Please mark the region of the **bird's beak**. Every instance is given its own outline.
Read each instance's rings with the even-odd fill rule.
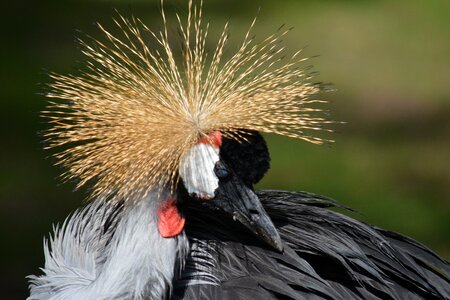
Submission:
[[[227,213],[232,215],[233,219],[240,222],[252,232],[278,251],[282,252],[283,250],[281,239],[278,232],[254,191],[249,188],[234,174],[230,174],[228,179],[220,182],[214,198],[211,204]]]

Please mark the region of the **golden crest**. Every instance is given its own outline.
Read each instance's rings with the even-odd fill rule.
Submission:
[[[214,131],[221,131],[224,136],[239,139],[241,130],[251,130],[282,135],[320,144],[324,141],[307,133],[313,130],[321,130],[321,126],[328,121],[314,114],[320,109],[310,107],[312,103],[323,102],[312,98],[321,90],[318,85],[311,83],[311,77],[301,65],[305,58],[300,58],[300,51],[289,57],[285,56],[280,39],[290,31],[281,29],[258,43],[250,35],[256,20],[251,25],[242,42],[234,54],[226,56],[225,51],[229,36],[228,23],[224,27],[210,58],[206,53],[206,43],[209,24],[202,24],[202,5],[196,6],[189,0],[189,11],[185,24],[177,17],[183,46],[178,52],[176,47],[170,44],[165,13],[161,10],[164,26],[161,32],[152,31],[136,18],[127,19],[120,16],[115,21],[121,32],[120,36],[113,35],[100,25],[98,26],[104,36],[103,40],[80,41],[86,58],[87,69],[79,76],[52,74],[51,92],[46,97],[55,98],[43,114],[52,122],[52,128],[45,133],[50,148],[62,149],[56,156],[59,164],[67,168],[64,178],[79,178],[78,187],[92,183],[92,197],[115,199],[136,200],[156,187],[166,186],[174,187],[178,180],[178,167],[183,156],[199,139]]]

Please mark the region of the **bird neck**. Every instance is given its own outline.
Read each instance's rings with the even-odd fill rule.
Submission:
[[[125,206],[121,219],[118,223],[113,237],[105,254],[106,260],[98,277],[94,284],[102,285],[95,290],[102,291],[108,298],[114,296],[109,293],[113,292],[115,296],[136,299],[163,299],[170,293],[173,276],[183,268],[189,245],[184,231],[174,237],[166,238],[161,235],[158,228],[159,224],[158,211],[163,201],[170,198],[169,192],[162,193],[151,193],[143,200],[136,204]]]

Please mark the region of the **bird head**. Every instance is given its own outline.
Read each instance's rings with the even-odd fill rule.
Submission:
[[[185,23],[177,16],[182,47],[178,53],[169,35],[166,16],[162,10],[163,28],[160,32],[152,31],[138,19],[119,16],[115,21],[119,34],[113,34],[98,24],[103,39],[79,40],[87,61],[80,75],[66,75],[52,74],[48,96],[52,100],[42,115],[48,118],[52,126],[45,134],[48,146],[59,150],[55,155],[58,164],[65,167],[64,179],[77,179],[77,188],[88,185],[91,191],[90,200],[98,198],[128,203],[134,205],[150,194],[171,195],[162,199],[151,197],[159,203],[158,213],[160,234],[168,238],[180,234],[185,221],[176,208],[180,202],[179,191],[184,189],[189,198],[202,202],[214,209],[222,209],[277,249],[281,248],[278,234],[251,187],[262,177],[269,163],[248,151],[252,147],[258,151],[256,132],[282,135],[318,144],[325,141],[309,132],[320,130],[328,121],[320,115],[321,110],[315,104],[323,102],[314,98],[321,90],[320,85],[313,83],[299,51],[290,56],[284,53],[282,39],[290,31],[282,28],[261,41],[255,42],[252,32],[255,19],[235,54],[226,55],[229,31],[226,23],[213,52],[208,55],[206,48],[209,24],[202,24],[202,8],[190,2]]]
[[[214,210],[220,210],[231,215],[233,219],[243,224],[248,229],[278,251],[282,251],[282,246],[280,236],[253,189],[253,185],[261,179],[269,168],[269,153],[264,140],[258,132],[248,132],[245,136],[245,140],[238,142],[233,139],[223,139],[220,131],[215,131],[205,138],[201,138],[197,144],[191,148],[181,162],[179,170],[181,181],[181,194],[187,195],[191,201],[197,201],[207,208]]]

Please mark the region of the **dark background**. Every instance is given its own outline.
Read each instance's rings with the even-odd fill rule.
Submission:
[[[312,1],[268,1],[205,0],[205,13],[213,23],[212,36],[230,18],[232,41],[239,42],[260,7],[256,33],[260,38],[270,34],[282,24],[295,27],[286,40],[287,46],[293,51],[306,45],[305,55],[321,55],[310,61],[321,73],[317,80],[332,82],[339,91],[326,94],[321,98],[332,100],[329,106],[335,120],[346,121],[346,125],[337,126],[337,133],[331,136],[337,141],[331,146],[316,146],[285,138],[268,136],[274,166],[259,187],[295,190],[304,190],[327,195],[362,212],[364,216],[352,215],[375,225],[403,233],[423,242],[446,258],[450,257],[450,24],[450,0]],[[159,28],[161,22],[158,11],[159,1],[6,1],[2,4],[0,57],[1,61],[0,118],[2,133],[0,153],[0,227],[2,240],[0,255],[2,299],[23,299],[27,293],[26,275],[37,272],[43,261],[42,245],[44,236],[51,230],[52,224],[64,220],[66,215],[82,204],[85,192],[72,192],[73,184],[61,184],[57,176],[60,172],[47,157],[50,153],[43,150],[38,132],[47,126],[38,114],[45,104],[43,84],[49,82],[47,72],[74,73],[83,59],[75,42],[75,37],[87,34],[100,37],[93,23],[99,21],[109,27],[116,9],[126,16],[136,15],[152,28]],[[187,5],[180,1],[166,1],[167,13],[178,11],[184,17]]]

